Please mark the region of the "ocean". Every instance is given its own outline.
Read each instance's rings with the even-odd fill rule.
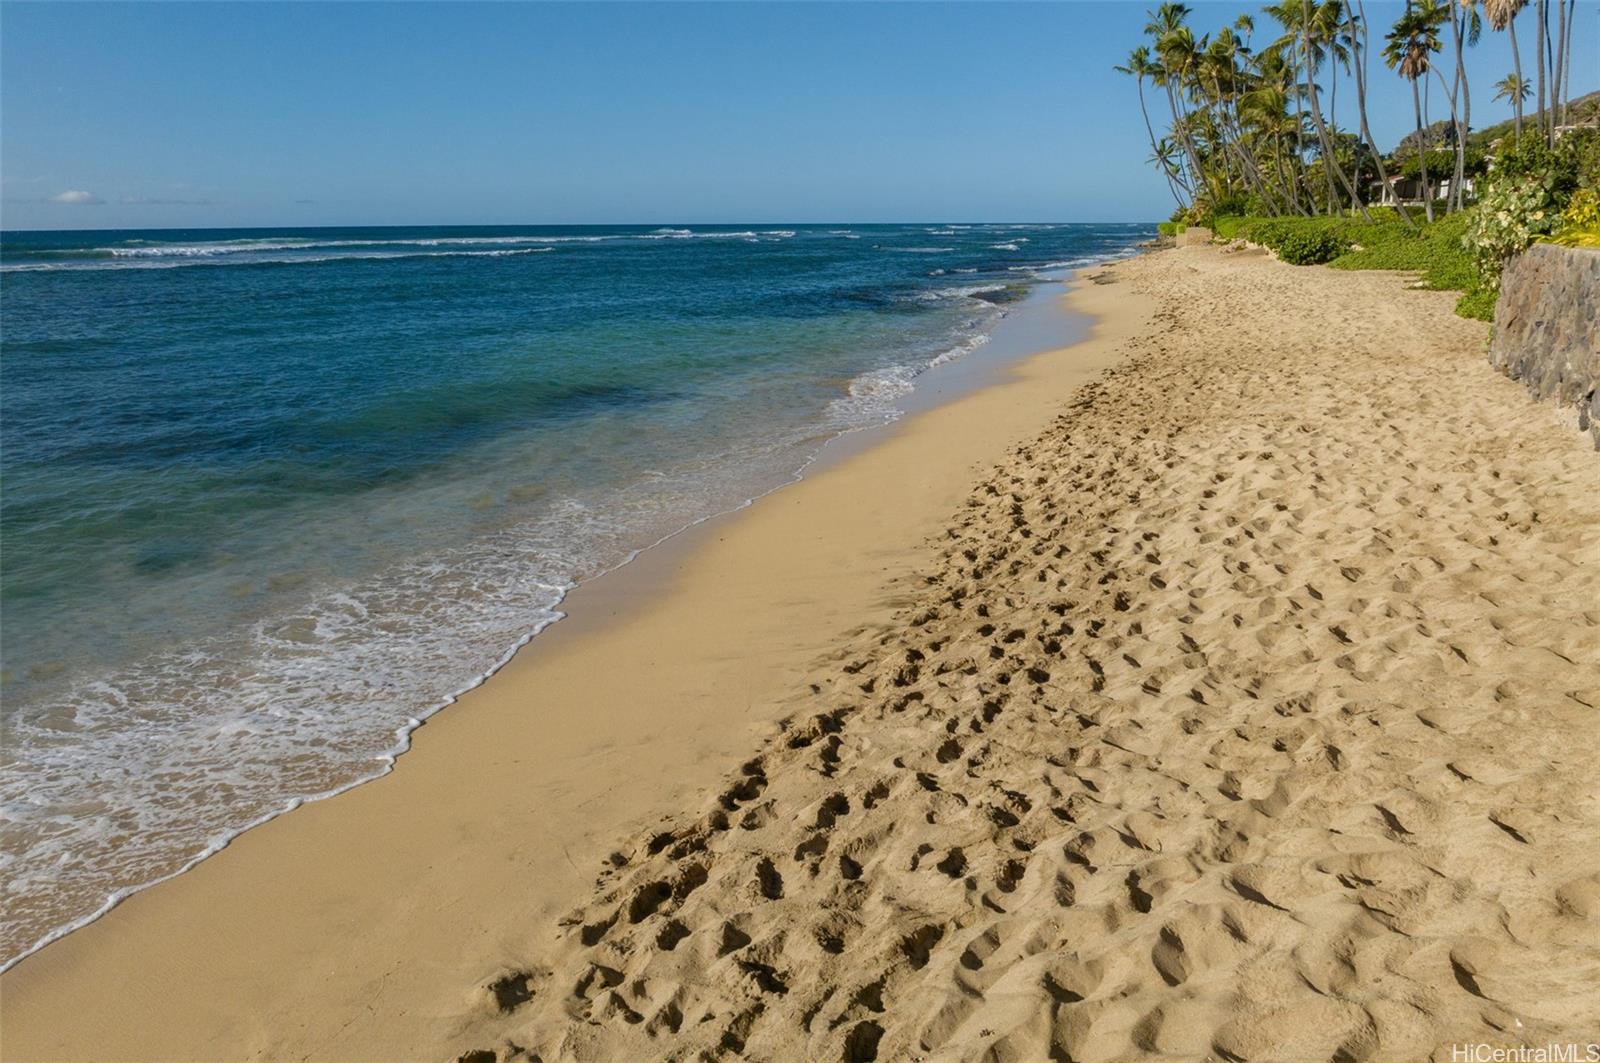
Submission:
[[[257,822],[386,772],[417,723],[484,678],[559,614],[565,592],[680,530],[794,479],[830,437],[894,420],[925,371],[977,349],[1003,314],[1048,272],[1122,256],[1155,231],[1144,224],[492,227],[0,233],[0,877],[5,881],[0,965],[13,961],[142,886],[179,872]]]

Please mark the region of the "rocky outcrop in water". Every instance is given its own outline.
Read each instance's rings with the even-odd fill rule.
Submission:
[[[1600,251],[1539,243],[1509,262],[1503,273],[1489,354],[1491,363],[1510,376],[1525,383],[1535,399],[1552,401],[1576,416],[1578,427],[1589,433],[1600,450]]]

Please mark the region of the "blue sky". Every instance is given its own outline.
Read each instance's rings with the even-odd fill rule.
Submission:
[[[239,225],[944,220],[1140,220],[1167,216],[1172,201],[1151,169],[1132,81],[1110,71],[1139,40],[1146,4],[1127,0],[1017,4],[594,3],[585,5],[444,3],[44,4],[0,4],[0,219],[7,228],[173,227]],[[1486,86],[1511,68],[1505,37],[1487,33],[1471,58],[1475,126],[1509,115]],[[1374,66],[1372,112],[1376,136],[1390,144],[1411,126],[1410,91],[1386,69]],[[1600,81],[1600,5],[1580,0],[1575,95]],[[1196,30],[1208,30],[1256,4],[1194,3]],[[1400,3],[1369,2],[1374,23],[1394,19]]]

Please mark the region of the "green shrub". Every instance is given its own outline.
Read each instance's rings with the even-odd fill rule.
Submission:
[[[1597,164],[1584,136],[1565,137],[1552,148],[1536,137],[1525,138],[1520,144],[1504,145],[1492,165],[1470,225],[1463,235],[1463,247],[1470,252],[1485,286],[1495,288],[1505,261],[1537,241],[1565,227],[1564,211],[1594,176],[1588,171]],[[1579,211],[1583,212],[1585,199],[1579,198]]]
[[[1551,238],[1551,242],[1573,247],[1600,248],[1600,187],[1583,187],[1574,192],[1561,217],[1559,230]]]
[[[1215,220],[1213,232],[1217,239],[1223,241],[1233,240],[1238,237],[1239,231],[1247,219],[1239,216],[1218,216]]]
[[[1497,293],[1494,289],[1482,286],[1475,286],[1464,293],[1457,302],[1455,312],[1462,317],[1492,322],[1497,297]]]
[[[1471,255],[1462,245],[1462,238],[1473,210],[1445,216],[1432,224],[1421,223],[1413,230],[1398,220],[1378,222],[1372,225],[1354,224],[1347,230],[1348,237],[1360,249],[1353,249],[1331,263],[1332,268],[1398,270],[1420,273],[1422,283],[1430,289],[1464,291],[1479,284],[1479,275]]]
[[[1211,205],[1209,212],[1214,218],[1237,216],[1247,213],[1253,197],[1242,194],[1234,194],[1221,197]]]
[[[1246,221],[1236,229],[1237,235],[1248,241],[1276,250],[1283,237],[1288,231],[1289,219],[1255,219]]]
[[[1553,233],[1560,226],[1560,204],[1554,178],[1550,174],[1514,173],[1492,175],[1481,196],[1472,221],[1463,237],[1463,245],[1472,255],[1479,273],[1489,286],[1496,286],[1504,263],[1512,256],[1528,247],[1538,238]]]
[[[1331,231],[1302,231],[1288,231],[1281,238],[1276,249],[1280,260],[1295,265],[1325,264],[1346,252],[1350,246],[1345,239]]]

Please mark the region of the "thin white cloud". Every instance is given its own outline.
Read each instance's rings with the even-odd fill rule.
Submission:
[[[104,200],[87,191],[79,190],[67,190],[48,198],[47,202],[58,204],[75,205],[98,205],[103,204]]]

